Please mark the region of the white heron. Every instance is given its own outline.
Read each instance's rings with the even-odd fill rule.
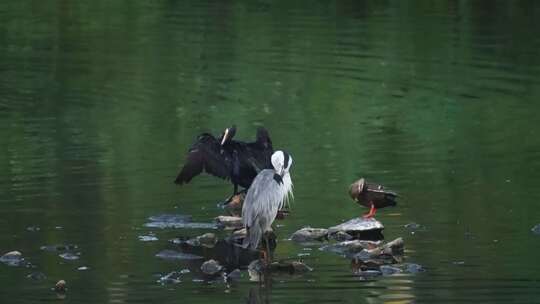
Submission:
[[[284,206],[292,196],[292,183],[289,171],[293,162],[292,157],[284,151],[275,151],[271,157],[271,162],[274,169],[265,169],[259,172],[247,192],[242,210],[242,220],[247,232],[247,234],[243,242],[243,248],[257,249],[262,237],[268,232],[272,231],[271,226],[276,217],[278,210]],[[265,236],[266,244],[266,256],[269,256],[268,240]]]

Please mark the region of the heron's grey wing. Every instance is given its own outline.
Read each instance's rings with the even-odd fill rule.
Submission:
[[[269,226],[275,218],[277,211],[283,203],[284,197],[284,193],[279,184],[273,179],[275,172],[270,169],[264,169],[256,176],[246,195],[242,211],[242,217],[245,226],[249,227],[253,226],[256,221],[261,221],[260,217],[264,217],[263,222]]]
[[[230,179],[230,160],[221,151],[221,147],[217,139],[215,139],[211,134],[202,134],[189,150],[187,157],[186,162],[181,171],[174,182],[178,184],[188,183],[191,179],[199,174],[203,171],[220,178],[226,179]]]

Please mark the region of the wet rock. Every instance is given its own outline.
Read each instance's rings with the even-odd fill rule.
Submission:
[[[353,238],[353,236],[343,231],[337,231],[336,233],[330,234],[328,235],[329,239],[332,239],[340,242],[350,240],[354,239]]]
[[[147,242],[158,241],[158,238],[156,236],[152,235],[141,235],[137,237],[139,238],[138,239],[143,242]]]
[[[322,241],[327,239],[328,231],[328,229],[321,228],[317,228],[305,227],[293,233],[291,237],[291,240],[297,242],[301,242]]]
[[[176,284],[181,283],[182,272],[174,271],[160,277],[157,281],[159,283],[163,285],[170,284]]]
[[[20,266],[24,264],[25,264],[24,259],[21,252],[17,251],[10,251],[0,257],[0,262],[1,262],[9,266]]]
[[[191,246],[197,247],[200,246],[208,248],[213,248],[216,244],[218,240],[216,235],[213,233],[206,233],[204,234],[196,237],[185,241],[185,243]]]
[[[46,279],[46,275],[44,273],[37,271],[35,272],[33,272],[27,275],[26,278],[36,281],[40,281]]]
[[[202,264],[200,268],[203,273],[207,275],[215,275],[219,273],[223,270],[223,266],[220,265],[219,262],[216,261],[212,259],[207,261],[206,261]]]
[[[379,240],[383,238],[382,233],[384,226],[380,222],[373,218],[359,218],[357,217],[336,226],[331,227],[327,230],[329,234],[334,234],[340,231],[346,233],[350,235],[356,239],[375,240]]]
[[[91,269],[89,267],[85,266],[80,266],[82,267],[78,267],[77,270],[80,271],[85,271]]]
[[[540,235],[540,224],[538,224],[534,226],[531,230],[533,233]]]
[[[201,259],[204,257],[196,255],[187,253],[185,253],[173,250],[165,249],[156,254],[155,256],[162,259],[169,260],[190,260]]]
[[[239,229],[243,228],[242,218],[241,217],[233,216],[219,216],[215,218],[215,221],[220,228],[223,228],[228,230]]]
[[[186,215],[172,214],[161,214],[163,215],[152,216],[148,218],[151,221],[143,225],[146,227],[153,228],[167,229],[165,228],[184,229],[217,229],[217,225],[214,223],[206,223],[192,222],[191,216]]]
[[[59,254],[59,258],[60,257],[65,260],[78,260],[80,257],[80,253],[64,252],[66,253]]]
[[[326,245],[321,247],[320,250],[334,253],[346,256],[347,257],[354,257],[354,255],[360,252],[365,249],[371,249],[375,248],[380,245],[380,242],[369,241],[355,240],[351,240],[349,241],[344,241],[339,243]]]
[[[59,280],[55,285],[54,290],[58,293],[65,293],[67,289],[66,286],[66,281],[64,280]]]
[[[382,274],[383,275],[388,276],[386,275],[391,275],[404,272],[400,269],[400,268],[388,265],[383,265],[379,267]]]
[[[75,251],[79,249],[79,248],[77,245],[73,244],[55,244],[53,245],[49,245],[41,246],[40,249],[45,251],[52,252],[74,251]]]

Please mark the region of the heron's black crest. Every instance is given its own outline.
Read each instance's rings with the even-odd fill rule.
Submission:
[[[283,180],[281,176],[278,174],[274,174],[273,179],[279,184],[283,184]]]

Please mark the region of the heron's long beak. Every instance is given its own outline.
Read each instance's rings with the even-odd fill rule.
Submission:
[[[221,145],[222,147],[227,140],[229,135],[229,128],[226,128],[221,142]]]

